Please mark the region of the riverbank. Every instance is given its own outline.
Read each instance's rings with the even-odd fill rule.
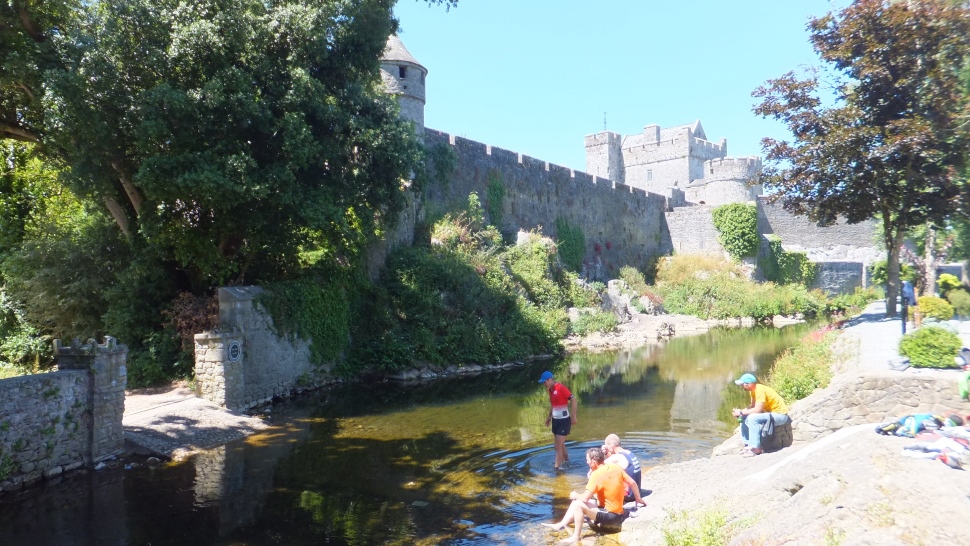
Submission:
[[[647,507],[625,523],[618,539],[627,546],[665,544],[664,533],[685,526],[725,532],[726,540],[709,544],[874,545],[905,544],[959,545],[969,543],[970,473],[953,469],[938,461],[904,457],[902,448],[915,440],[875,434],[873,424],[918,411],[959,411],[961,415],[970,414],[970,404],[957,399],[956,372],[919,370],[891,371],[887,361],[896,357],[901,331],[899,320],[882,320],[884,302],[876,302],[847,324],[837,343],[836,375],[829,387],[791,405],[797,440],[791,448],[746,459],[736,453],[741,441],[736,433],[709,458],[656,467],[643,472],[643,488],[652,490]],[[888,380],[899,386],[874,395],[869,405],[854,402],[855,397],[865,395],[857,385]],[[832,401],[840,403],[843,411],[828,415]],[[969,333],[960,332],[965,345],[970,343]]]

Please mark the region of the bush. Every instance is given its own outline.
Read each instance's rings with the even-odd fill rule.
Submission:
[[[923,296],[918,298],[918,307],[920,312],[924,318],[934,318],[941,321],[946,321],[952,319],[954,314],[954,308],[945,300],[941,298],[933,296]]]
[[[629,288],[639,295],[641,295],[650,290],[643,274],[636,268],[629,266],[625,266],[620,269],[619,278],[625,282]]]
[[[957,334],[945,328],[936,326],[925,326],[905,335],[900,341],[899,350],[900,354],[909,358],[912,367],[937,368],[947,368],[955,366],[954,359],[961,347],[961,342]]]
[[[612,312],[599,311],[593,313],[585,312],[581,312],[578,318],[572,325],[573,332],[579,335],[585,335],[595,331],[607,333],[615,330],[618,324],[618,320]]]
[[[961,286],[960,280],[955,275],[944,273],[938,277],[937,284],[941,293],[945,294],[954,289]]]
[[[873,263],[870,269],[871,280],[873,285],[878,286],[885,286],[888,280],[887,265],[887,260],[881,260]],[[915,284],[919,278],[918,272],[910,264],[900,263],[900,281],[907,280]]]
[[[758,251],[760,240],[757,231],[757,210],[755,206],[741,203],[733,203],[715,208],[712,213],[713,224],[719,233],[719,240],[727,252],[734,258],[739,260],[747,256],[755,256]]]
[[[946,293],[946,298],[954,309],[955,314],[961,317],[966,317],[970,316],[970,294],[965,289],[959,288],[957,289],[952,289]]]
[[[768,252],[758,261],[766,280],[782,284],[790,284],[795,283],[807,286],[813,282],[820,269],[820,265],[807,259],[806,252],[790,252],[783,249],[780,238],[776,235],[768,235]]]
[[[826,326],[803,337],[798,344],[783,353],[772,366],[767,383],[775,389],[788,404],[806,397],[818,388],[826,388],[832,377],[831,367],[832,361],[831,347],[835,336],[832,326]]]
[[[563,218],[559,217],[555,223],[557,238],[557,243],[560,259],[565,266],[572,271],[579,272],[582,266],[586,251],[585,246],[585,237],[581,228],[573,225]]]
[[[656,284],[678,284],[693,279],[706,277],[716,273],[723,273],[736,277],[741,277],[741,272],[737,265],[721,258],[706,255],[692,254],[677,254],[661,259],[658,264],[656,275]]]

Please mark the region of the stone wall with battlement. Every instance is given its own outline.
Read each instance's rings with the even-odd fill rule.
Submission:
[[[779,204],[769,202],[768,197],[760,197],[758,201],[758,232],[763,235],[774,234],[780,237],[783,247],[787,250],[805,251],[809,259],[816,262],[829,261],[855,261],[867,264],[885,258],[885,252],[876,248],[878,232],[876,222],[873,220],[852,224],[841,222],[825,227],[820,227],[805,216],[797,216],[789,213]]]
[[[55,355],[59,371],[17,377],[0,380],[0,491],[15,490],[44,478],[51,478],[119,454],[124,450],[123,421],[127,347],[116,343],[115,339],[107,336],[103,345],[90,341],[86,344],[76,343],[63,347],[55,340]]]
[[[663,215],[668,203],[664,197],[582,172],[573,170],[510,151],[429,129],[424,133],[427,146],[449,146],[458,160],[452,180],[435,182],[424,189],[424,206],[430,216],[466,208],[469,193],[477,192],[485,210],[490,210],[488,187],[491,179],[500,181],[504,189],[504,199],[500,205],[501,217],[498,227],[507,236],[521,229],[528,230],[541,228],[543,233],[556,238],[556,221],[561,218],[582,229],[586,240],[587,266],[602,267],[603,274],[615,276],[622,265],[645,267],[651,257],[669,252],[671,246]]]

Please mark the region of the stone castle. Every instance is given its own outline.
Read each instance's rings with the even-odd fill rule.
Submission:
[[[564,222],[583,229],[587,246],[584,267],[587,277],[611,278],[623,264],[643,268],[651,258],[676,252],[725,253],[718,240],[711,213],[715,207],[730,203],[753,202],[758,210],[758,234],[778,236],[786,250],[803,251],[822,267],[815,286],[837,294],[866,284],[866,266],[885,256],[875,244],[875,225],[872,221],[851,225],[842,222],[822,228],[805,218],[791,215],[763,196],[759,180],[762,163],[758,157],[728,157],[726,140],[709,141],[700,122],[668,128],[648,124],[640,134],[626,136],[607,131],[585,136],[586,172],[580,172],[516,153],[424,127],[427,69],[415,59],[396,35],[391,35],[380,65],[384,88],[398,100],[402,117],[412,122],[428,147],[445,146],[452,150],[458,162],[450,180],[430,184],[405,216],[414,222],[430,212],[439,213],[465,206],[469,192],[477,192],[488,210],[501,212],[490,220],[505,234],[536,228],[555,238],[556,226]],[[500,203],[489,203],[489,186],[499,180],[503,186]]]

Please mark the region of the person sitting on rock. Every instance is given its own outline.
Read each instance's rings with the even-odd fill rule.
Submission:
[[[776,427],[784,425],[790,421],[787,405],[780,395],[773,389],[757,382],[757,378],[752,374],[746,373],[734,382],[750,393],[750,403],[747,408],[742,409],[738,408],[733,409],[732,414],[741,421],[742,440],[745,445],[741,452],[745,456],[752,456],[761,454],[763,450],[761,446],[763,428],[770,418]]]
[[[630,451],[622,447],[620,439],[617,434],[610,434],[605,439],[602,448],[606,457],[605,462],[615,464],[624,470],[633,480],[639,489],[642,479],[641,464],[637,457]],[[628,486],[624,498],[624,503],[631,502],[634,498],[632,491]]]
[[[564,529],[570,521],[574,523],[574,531],[572,536],[560,542],[564,544],[571,544],[579,542],[585,517],[590,518],[591,524],[601,528],[619,528],[628,514],[623,507],[623,497],[626,485],[633,491],[637,505],[647,505],[640,496],[639,488],[624,470],[615,464],[605,463],[605,455],[600,448],[589,448],[586,453],[586,461],[592,471],[584,492],[570,492],[571,504],[560,522],[553,524],[545,523],[541,524],[557,531]],[[598,508],[592,508],[587,503],[593,496],[597,496]]]

